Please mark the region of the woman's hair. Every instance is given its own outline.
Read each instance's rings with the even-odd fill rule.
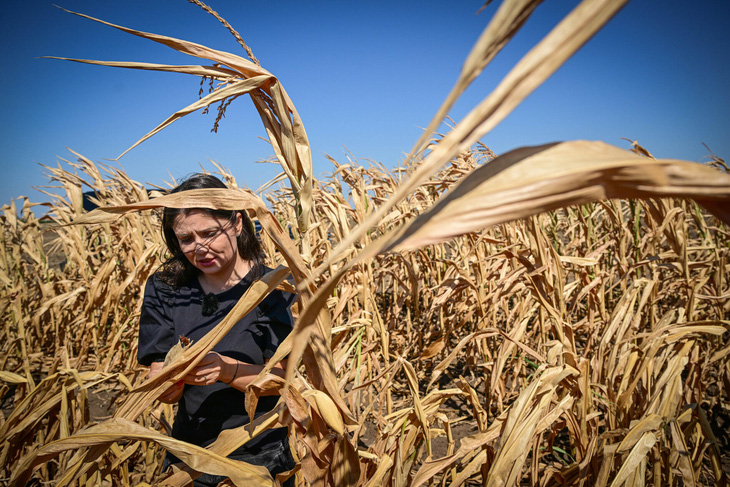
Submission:
[[[242,216],[243,228],[237,239],[237,248],[239,256],[252,263],[251,271],[256,278],[263,273],[263,255],[260,243],[256,236],[254,226],[245,211],[214,210],[202,208],[164,208],[162,219],[162,237],[171,256],[161,267],[158,271],[158,277],[164,282],[174,287],[179,287],[188,283],[201,272],[192,265],[185,255],[180,247],[178,239],[173,230],[175,219],[180,215],[186,215],[193,211],[201,211],[219,219],[225,219],[235,226],[238,214]],[[170,194],[193,189],[228,188],[221,180],[211,174],[195,173],[187,178],[180,184],[169,192]]]

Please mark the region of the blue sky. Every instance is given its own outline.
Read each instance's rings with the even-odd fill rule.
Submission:
[[[496,1],[477,16],[482,1],[332,2],[210,0],[210,4],[239,31],[264,66],[281,80],[301,115],[312,146],[315,176],[333,171],[325,153],[344,163],[348,158],[371,159],[393,168],[410,149],[454,83],[464,58],[500,3]],[[730,159],[730,30],[730,1],[708,0],[695,2],[634,0],[554,75],[482,141],[499,154],[520,146],[575,139],[598,139],[622,147],[630,146],[622,137],[636,139],[656,156],[701,161],[708,155],[703,142],[720,157]],[[66,146],[95,161],[114,158],[172,113],[197,99],[199,80],[191,76],[100,67],[39,58],[49,56],[194,65],[197,59],[65,12],[45,0],[7,0],[0,16],[3,59],[0,162],[5,177],[0,181],[0,205],[23,194],[38,202],[46,198],[31,187],[47,184],[41,164],[55,165],[60,158],[74,160]],[[278,173],[276,165],[252,163],[271,155],[259,118],[248,97],[241,97],[230,106],[217,134],[210,133],[216,115],[191,114],[125,155],[119,163],[134,180],[157,185],[205,167],[212,170],[211,159],[231,169],[241,183],[255,189]],[[52,0],[64,7],[132,28],[177,37],[238,54],[245,54],[229,33],[215,19],[184,0]],[[541,4],[522,30],[470,88],[449,115],[457,121],[490,92],[515,63],[578,2],[555,0]]]

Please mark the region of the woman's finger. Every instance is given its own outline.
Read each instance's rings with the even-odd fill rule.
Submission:
[[[197,368],[203,368],[207,366],[219,366],[222,361],[221,356],[216,352],[208,352],[198,365]]]
[[[184,382],[180,381],[166,390],[163,394],[160,395],[159,399],[164,402],[170,403],[172,402],[176,402],[179,398],[182,392],[184,386]]]
[[[214,383],[218,381],[220,374],[220,368],[206,368],[204,369],[196,369],[192,372],[184,377],[184,382],[188,384],[195,385],[209,385]]]

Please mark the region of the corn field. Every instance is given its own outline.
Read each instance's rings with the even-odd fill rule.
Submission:
[[[248,59],[184,41],[107,24],[212,62],[211,66],[179,66],[75,60],[90,63],[193,74],[219,83],[210,93],[171,116],[137,143],[193,111],[246,94],[253,100],[283,173],[256,193],[240,189],[231,170],[214,165],[231,189],[165,194],[166,184],[151,192],[120,169],[96,163],[79,154],[45,169],[51,186],[44,215],[25,197],[4,206],[0,218],[0,313],[2,317],[0,379],[0,483],[11,485],[185,485],[202,472],[228,476],[228,486],[277,485],[292,474],[300,486],[570,485],[727,485],[730,468],[730,226],[730,169],[719,156],[707,164],[655,158],[635,141],[630,152],[599,142],[574,141],[519,149],[497,156],[479,140],[552,73],[626,2],[586,0],[510,71],[498,88],[444,136],[434,132],[454,102],[540,2],[504,1],[469,54],[453,90],[404,163],[395,168],[331,159],[331,175],[315,179],[304,125],[283,87],[246,48]],[[211,333],[182,352],[152,380],[135,360],[142,285],[166,258],[159,230],[160,207],[244,209],[261,225],[260,237],[272,268]],[[235,322],[275,288],[287,286],[290,273],[299,295],[294,330],[269,363],[289,356],[287,379],[256,380],[247,393],[247,408],[254,411],[259,394],[274,387],[282,394],[277,407],[244,428],[224,431],[210,448],[200,448],[169,437],[174,408],[154,399],[195,365]],[[297,468],[275,479],[225,456],[263,430],[288,425]],[[163,473],[162,451],[169,450],[184,462]],[[84,211],[84,192],[99,209]]]

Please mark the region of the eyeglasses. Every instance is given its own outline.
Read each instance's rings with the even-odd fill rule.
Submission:
[[[208,248],[212,243],[216,239],[222,234],[223,234],[233,225],[229,223],[226,225],[204,231],[200,235],[200,240],[191,235],[177,236],[179,246],[183,253],[195,252],[199,247],[204,247]]]

